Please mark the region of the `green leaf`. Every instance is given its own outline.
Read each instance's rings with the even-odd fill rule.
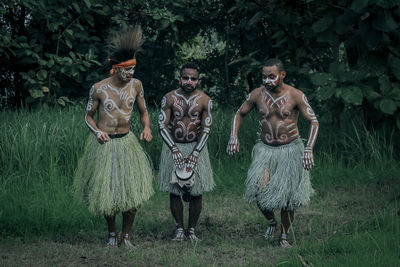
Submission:
[[[47,65],[47,67],[51,68],[52,67],[53,67],[55,63],[53,59],[49,59],[51,60],[48,60]]]
[[[244,62],[248,63],[246,62],[251,62],[252,60],[252,58],[248,56],[245,56],[230,62],[228,65],[230,66],[238,63]]]
[[[376,0],[374,1],[377,6],[387,9],[393,8],[398,2],[397,0]]]
[[[39,98],[44,96],[43,92],[41,91],[43,90],[31,89],[30,88],[29,92],[32,98]]]
[[[344,63],[338,62],[334,62],[329,65],[329,74],[333,77],[338,78],[343,77],[346,72],[346,67]]]
[[[85,3],[88,9],[89,8],[91,7],[91,2],[88,0],[84,0]]]
[[[72,49],[72,44],[70,40],[69,39],[65,39],[65,42],[68,47]]]
[[[58,98],[62,100],[66,103],[73,103],[70,99],[64,96],[62,96],[60,97]]]
[[[390,99],[385,98],[380,101],[379,106],[380,109],[383,113],[391,115],[397,110],[397,106],[395,102],[394,101]]]
[[[397,113],[396,118],[396,124],[398,129],[400,129],[400,113]]]
[[[390,82],[388,77],[385,75],[381,75],[383,76],[380,76],[378,81],[380,85],[380,89],[383,95],[384,96],[388,94],[391,90],[392,86]]]
[[[320,86],[322,86],[330,84],[335,81],[329,73],[314,73],[316,74],[312,74],[310,78],[311,78],[311,82],[315,85]]]
[[[398,80],[400,81],[400,59],[399,59],[396,57],[392,57],[389,62],[391,69],[393,73],[397,79]]]
[[[359,18],[359,14],[356,13],[350,9],[346,9],[344,12],[344,14],[340,15],[335,21],[335,31],[339,34],[344,34],[348,32],[352,32],[353,30],[353,25]]]
[[[81,10],[78,4],[76,3],[72,3],[72,5],[79,14],[81,13]]]
[[[47,77],[47,71],[42,69],[42,70],[39,71],[36,75],[37,79],[41,81],[45,80]]]
[[[349,104],[356,105],[361,105],[363,97],[362,91],[359,87],[353,86],[347,86],[349,87],[344,87],[342,91],[342,97],[345,102]]]
[[[399,26],[393,18],[390,11],[386,10],[385,9],[384,14],[381,14],[377,16],[377,17],[373,22],[373,27],[378,30],[386,32],[393,31]]]
[[[388,93],[388,97],[394,100],[395,101],[400,102],[400,84],[396,83],[392,83],[392,88],[389,94]]]
[[[257,12],[250,20],[249,20],[247,24],[249,25],[247,26],[252,26],[254,24],[258,22],[263,15],[265,13],[262,11]]]
[[[66,104],[64,100],[60,98],[57,99],[58,104],[60,104],[60,105],[65,107]]]
[[[238,9],[238,7],[237,6],[233,6],[233,7],[229,9],[227,13],[229,14],[234,12],[234,11]]]
[[[328,16],[325,16],[321,19],[313,23],[312,28],[314,32],[319,33],[324,31],[330,27],[333,22],[333,18],[332,17],[327,15]]]
[[[325,86],[321,88],[320,87],[319,94],[322,100],[326,100],[328,99],[335,94],[336,88],[329,86]]]
[[[73,30],[69,29],[65,30],[65,33],[66,37],[73,39],[74,39]]]
[[[354,0],[351,5],[351,9],[358,13],[361,13],[367,8],[368,4],[368,0]]]

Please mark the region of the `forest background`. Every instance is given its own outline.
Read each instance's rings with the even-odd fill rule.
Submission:
[[[390,265],[399,263],[400,241],[391,237],[400,235],[399,217],[394,213],[399,209],[400,81],[400,6],[395,0],[305,0],[301,1],[187,0],[134,1],[76,0],[69,1],[31,0],[8,1],[0,0],[0,129],[5,137],[0,140],[1,186],[0,231],[2,260],[5,264],[24,263],[47,263],[49,255],[40,251],[49,250],[56,254],[54,264],[74,264],[65,260],[65,254],[86,251],[75,261],[108,264],[108,255],[99,244],[94,252],[87,244],[100,243],[105,227],[101,217],[86,214],[84,207],[72,197],[71,186],[74,166],[83,149],[83,142],[88,132],[83,123],[83,114],[89,88],[95,82],[108,77],[107,56],[109,37],[126,25],[140,24],[144,32],[143,50],[137,55],[138,63],[135,75],[143,84],[152,119],[154,142],[145,146],[157,170],[161,141],[156,130],[157,111],[162,95],[178,86],[179,67],[186,61],[195,61],[200,65],[202,72],[201,88],[214,99],[215,123],[209,142],[217,184],[216,194],[209,196],[209,203],[220,203],[220,210],[211,208],[202,218],[204,239],[211,230],[213,236],[197,248],[189,246],[177,247],[186,253],[179,263],[214,264],[236,260],[239,265],[254,264],[322,265],[360,263],[364,266],[385,262]],[[241,134],[243,152],[236,158],[244,164],[235,164],[223,153],[228,139],[231,117],[246,95],[261,84],[261,67],[264,60],[276,56],[284,62],[288,73],[286,82],[305,92],[321,123],[321,131],[316,149],[317,166],[312,175],[318,194],[298,222],[300,240],[294,251],[282,253],[274,246],[267,246],[258,234],[265,223],[254,208],[244,203],[241,197],[247,168],[251,158],[251,149],[257,137],[257,118],[252,114]],[[143,249],[154,248],[153,252],[136,250],[135,258],[144,264],[169,265],[174,261],[168,240],[171,233],[166,196],[158,192],[147,207],[154,210],[162,207],[167,211],[154,214],[148,211],[136,224],[135,233]],[[120,263],[130,262],[132,254],[118,253]],[[265,247],[269,248],[271,262],[264,261]],[[231,202],[238,203],[237,211],[228,210]],[[151,217],[167,222],[160,228]],[[308,126],[300,124],[304,137]],[[208,261],[212,253],[218,253],[214,261]],[[134,121],[133,129],[140,130]],[[228,239],[235,239],[236,247]],[[245,212],[247,220],[240,219]],[[228,220],[222,213],[229,214]]]

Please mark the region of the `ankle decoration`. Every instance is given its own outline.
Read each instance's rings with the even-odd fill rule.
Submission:
[[[195,234],[195,229],[191,227],[191,228],[188,229],[188,239],[189,237],[190,241],[195,242],[201,241],[200,240]]]
[[[184,229],[182,228],[177,228],[175,237],[171,240],[174,241],[180,242],[184,240]]]
[[[118,246],[118,237],[116,232],[109,232],[109,238],[107,244],[107,246],[114,247]]]

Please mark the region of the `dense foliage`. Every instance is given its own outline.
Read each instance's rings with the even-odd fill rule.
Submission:
[[[144,30],[145,40],[143,51],[138,57],[137,77],[143,81],[150,104],[156,105],[163,94],[177,86],[176,71],[183,62],[193,59],[199,63],[204,73],[202,86],[220,105],[230,104],[237,106],[247,92],[260,84],[260,68],[263,61],[270,57],[279,57],[285,62],[288,73],[287,82],[305,91],[319,114],[326,114],[334,127],[339,127],[345,113],[359,114],[369,128],[380,123],[392,128],[400,128],[400,7],[398,1],[392,0],[305,0],[301,1],[187,0],[148,0],[128,1],[82,0],[63,1],[37,0],[2,0],[0,7],[0,55],[2,59],[0,79],[1,108],[8,106],[31,106],[37,103],[49,105],[67,105],[80,97],[85,97],[90,84],[105,77],[108,72],[106,65],[108,37],[124,25],[141,24]]]

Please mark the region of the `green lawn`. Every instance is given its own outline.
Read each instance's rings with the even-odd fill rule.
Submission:
[[[169,241],[174,233],[174,223],[169,211],[169,194],[157,192],[138,212],[133,229],[133,242],[136,247],[132,252],[123,248],[110,249],[105,247],[106,237],[106,225],[103,217],[90,215],[84,206],[72,195],[72,179],[74,169],[83,149],[83,144],[88,133],[83,121],[83,109],[73,108],[68,110],[54,110],[38,112],[1,112],[0,128],[3,138],[0,139],[0,266],[35,265],[129,265],[198,266],[211,265],[260,266],[400,266],[400,217],[396,214],[400,207],[400,167],[395,158],[390,140],[365,132],[354,131],[342,136],[333,136],[330,129],[322,127],[315,154],[316,166],[312,173],[312,181],[317,194],[313,197],[310,205],[297,210],[291,240],[294,245],[292,249],[281,249],[276,242],[268,242],[262,238],[268,224],[255,206],[243,201],[244,183],[251,156],[251,149],[257,138],[257,117],[249,115],[239,138],[244,151],[234,158],[229,158],[224,154],[229,135],[229,125],[233,112],[214,111],[214,127],[208,144],[217,185],[215,190],[205,195],[202,215],[196,231],[202,241],[194,245],[188,241],[176,244]],[[154,141],[144,146],[157,170],[161,140],[156,130],[157,112],[151,111]],[[137,133],[139,128],[135,122],[132,129]]]

